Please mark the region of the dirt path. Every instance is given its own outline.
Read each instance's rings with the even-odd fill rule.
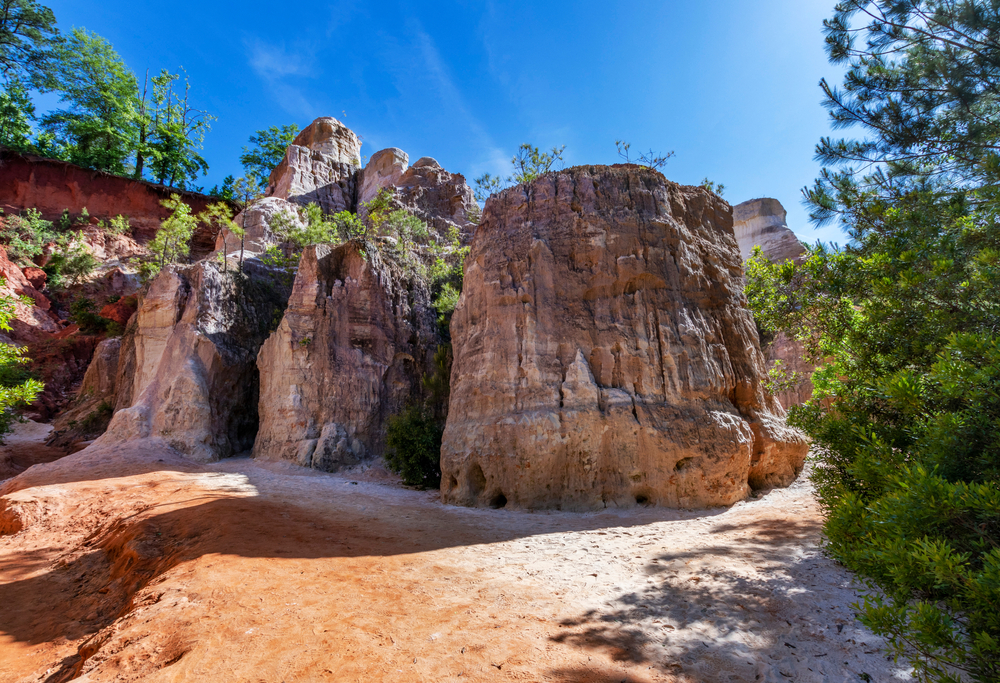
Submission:
[[[803,483],[727,509],[696,513],[653,509],[585,514],[476,510],[442,506],[431,493],[237,458],[204,468],[187,463],[155,441],[111,451],[97,447],[30,470],[0,487],[0,598],[0,681],[600,681],[859,681],[864,672],[874,681],[907,680],[877,651],[875,638],[855,624],[849,605],[855,598],[846,573],[817,552],[819,516],[809,488]]]

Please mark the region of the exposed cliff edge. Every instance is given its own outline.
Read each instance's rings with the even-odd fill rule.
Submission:
[[[747,260],[750,256],[754,246],[760,246],[765,257],[776,263],[788,260],[801,264],[807,253],[801,242],[787,225],[785,209],[777,199],[763,198],[744,202],[733,207],[734,221],[734,231],[743,260]],[[803,359],[804,349],[801,343],[781,331],[772,338],[763,342],[762,347],[769,368],[779,361],[786,372],[793,373],[798,378],[791,387],[776,394],[784,409],[804,403],[811,397],[813,388],[810,378],[815,367]]]
[[[324,245],[307,248],[302,257],[292,294],[281,323],[261,349],[257,362],[260,372],[260,428],[254,448],[254,457],[271,460],[288,459],[309,467],[332,471],[383,455],[386,419],[422,397],[421,377],[433,370],[433,354],[441,342],[427,284],[373,250],[363,255],[357,245],[350,243],[335,247]]]
[[[789,260],[799,263],[807,252],[796,235],[787,225],[787,212],[778,200],[771,198],[760,198],[738,204],[733,207],[733,230],[740,249],[741,256],[744,261],[749,259],[754,246],[760,246],[767,257],[774,262]]]
[[[764,360],[742,290],[742,272],[729,205],[704,190],[675,185],[658,173],[635,166],[575,167],[505,191],[488,201],[466,264],[464,289],[452,323],[454,353],[449,414],[442,451],[442,499],[452,504],[589,509],[650,503],[668,506],[697,507],[731,504],[745,497],[751,488],[789,484],[801,469],[808,446],[801,434],[784,426],[782,408],[763,390]]]

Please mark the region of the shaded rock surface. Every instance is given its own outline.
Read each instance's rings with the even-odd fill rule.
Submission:
[[[150,437],[161,437],[182,453],[195,460],[210,461],[250,449],[257,430],[258,376],[255,361],[257,352],[281,314],[289,292],[283,284],[283,274],[274,272],[252,259],[245,264],[245,278],[223,273],[217,263],[207,260],[188,267],[170,267],[158,275],[145,294],[122,342],[116,381],[116,412],[101,442],[106,444]]]
[[[734,219],[734,230],[743,260],[748,259],[754,246],[760,246],[765,257],[776,263],[790,260],[800,264],[805,258],[806,250],[786,222],[786,211],[777,199],[763,198],[742,203],[733,207]],[[782,332],[763,342],[763,351],[769,368],[780,362],[783,369],[796,379],[791,387],[777,394],[777,398],[785,409],[805,402],[811,397],[813,388],[810,378],[816,366],[805,361],[803,344]]]
[[[260,428],[253,451],[256,458],[271,460],[293,460],[303,465],[332,472],[384,453],[386,419],[422,396],[421,377],[432,368],[433,355],[440,340],[427,286],[373,250],[364,257],[353,243],[335,247],[324,245],[308,247],[303,255],[288,306],[277,330],[262,346],[257,362],[260,372]]]
[[[488,202],[466,263],[464,291],[452,322],[454,354],[449,412],[442,451],[442,499],[453,504],[585,509],[642,504],[695,507],[731,504],[747,496],[749,489],[789,484],[801,470],[808,446],[802,434],[785,426],[783,410],[761,385],[766,369],[743,293],[743,274],[729,205],[706,191],[671,183],[655,172],[633,166],[572,168],[502,192]]]
[[[122,342],[122,337],[110,337],[97,344],[75,399],[68,409],[58,415],[52,424],[54,432],[46,445],[61,448],[71,448],[77,443],[95,438],[105,431],[112,413],[115,400],[119,358]]]

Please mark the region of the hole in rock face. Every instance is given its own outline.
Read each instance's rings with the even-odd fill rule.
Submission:
[[[454,475],[449,478],[447,489],[448,491],[455,489],[458,485],[458,480]]]
[[[675,464],[675,471],[682,471],[685,467],[689,465],[692,459],[693,458],[684,458],[680,460]]]
[[[504,494],[500,492],[490,500],[490,507],[494,509],[501,509],[505,507],[507,503],[507,499]]]
[[[487,481],[484,472],[478,463],[474,463],[469,472],[469,483],[472,494],[477,497],[484,491]]]
[[[635,497],[635,501],[637,505],[647,505],[650,503],[650,499],[647,495],[643,494],[637,494]]]

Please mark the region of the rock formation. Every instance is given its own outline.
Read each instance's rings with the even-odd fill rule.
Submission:
[[[280,213],[297,223],[296,207],[316,203],[327,215],[346,210],[366,217],[365,205],[377,196],[380,190],[388,188],[394,191],[394,204],[409,211],[426,222],[439,241],[445,241],[453,227],[466,244],[475,226],[470,219],[478,210],[473,193],[462,175],[448,173],[431,157],[422,157],[411,168],[407,153],[394,147],[375,152],[365,167],[361,168],[359,138],[335,118],[324,117],[316,120],[300,133],[289,147],[283,160],[271,173],[266,196],[234,219],[245,229],[244,250],[258,254],[280,241],[272,229],[275,214]],[[240,248],[240,239],[227,230],[216,238],[215,250],[226,248],[230,253]]]
[[[537,508],[590,509],[651,503],[667,506],[702,507],[735,503],[755,488],[788,484],[800,472],[808,446],[801,434],[784,426],[783,409],[763,390],[764,361],[743,292],[742,270],[729,205],[708,192],[667,182],[659,173],[635,166],[572,168],[507,190],[489,200],[466,262],[464,291],[452,322],[454,354],[449,412],[442,451],[442,499],[449,503]]]
[[[10,338],[15,341],[30,342],[37,341],[61,330],[57,317],[50,312],[51,303],[47,297],[35,288],[24,272],[14,263],[9,260],[5,248],[0,245],[0,277],[3,281],[0,285],[0,295],[12,298],[15,302],[14,310],[15,318],[11,320]],[[29,268],[33,271],[38,269]]]
[[[743,260],[748,259],[754,246],[760,246],[765,257],[776,263],[791,260],[796,263],[801,263],[807,251],[786,222],[786,211],[777,199],[763,198],[745,202],[733,207],[735,233]],[[804,349],[801,343],[782,332],[763,342],[762,346],[768,368],[779,362],[785,371],[800,378],[790,388],[777,394],[777,398],[785,409],[806,402],[812,395],[812,384],[810,378],[815,367],[803,359]]]
[[[733,207],[733,227],[743,261],[749,259],[753,246],[760,246],[767,257],[774,262],[782,262],[789,259],[798,263],[805,253],[805,249],[793,231],[789,229],[786,222],[787,212],[778,200],[770,198],[762,198],[744,202]]]
[[[196,461],[210,461],[247,450],[252,446],[257,424],[258,377],[255,360],[258,350],[280,316],[289,292],[282,283],[283,273],[273,272],[255,260],[245,262],[245,278],[235,279],[222,273],[218,264],[209,259],[187,267],[168,267],[155,278],[142,300],[133,323],[128,326],[121,348],[116,386],[117,411],[101,441],[107,443],[154,437],[166,439],[173,447]]]
[[[260,372],[260,428],[254,448],[255,458],[294,460],[304,466],[334,471],[383,453],[386,419],[422,396],[421,377],[431,369],[432,357],[440,341],[426,283],[405,273],[374,250],[363,256],[355,245],[347,244],[335,248],[327,245],[308,247],[303,255],[288,306],[280,325],[264,344],[257,361]]]
[[[356,134],[331,116],[318,119],[301,131],[286,151],[284,159],[272,172],[268,184],[268,195],[300,204],[316,203],[328,214],[351,209],[355,204],[357,172],[361,165],[360,152],[361,143]]]
[[[291,225],[302,226],[297,211],[299,206],[287,200],[275,197],[264,197],[236,217],[235,221],[242,226],[245,234],[242,239],[228,230],[223,230],[217,238],[215,249],[224,250],[230,255],[238,254],[241,248],[247,253],[264,253],[270,246],[279,244],[281,240],[272,230],[276,215],[281,214]]]

